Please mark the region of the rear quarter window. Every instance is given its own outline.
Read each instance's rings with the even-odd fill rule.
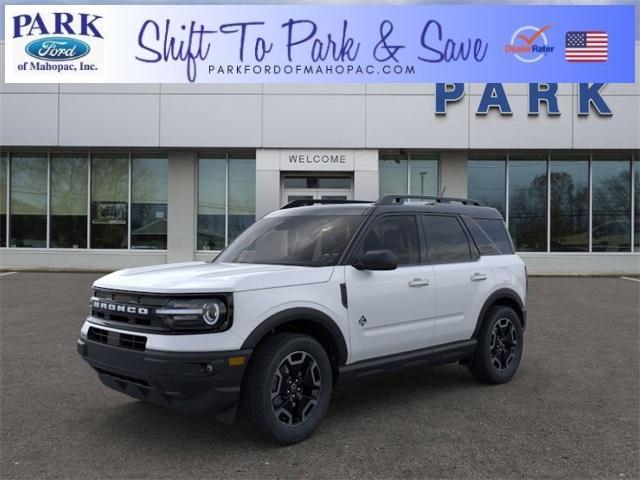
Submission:
[[[507,255],[514,253],[513,245],[510,238],[503,221],[500,219],[484,219],[476,218],[475,221],[482,229],[496,246],[501,254]]]
[[[494,242],[482,228],[477,224],[475,220],[467,216],[463,216],[462,218],[469,231],[469,232],[481,255],[500,255],[501,251]]]

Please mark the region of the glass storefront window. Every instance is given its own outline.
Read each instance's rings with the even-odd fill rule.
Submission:
[[[427,156],[416,154],[411,154],[409,162],[410,194],[426,196],[436,196],[438,193],[438,160],[432,156]]]
[[[0,155],[0,247],[7,247],[6,239],[7,233],[6,229],[7,211],[7,199],[8,159],[6,155]]]
[[[131,167],[131,248],[144,249],[167,249],[167,217],[168,187],[168,158],[154,157],[133,157]]]
[[[128,202],[129,160],[127,156],[107,155],[96,155],[91,157],[91,248],[108,249],[124,249],[128,248],[127,237]]]
[[[229,183],[228,190],[228,243],[232,241],[249,226],[255,222],[255,216],[256,194],[255,185],[256,179],[255,160],[249,160],[242,158],[230,158],[228,166],[229,172],[228,179]]]
[[[50,248],[87,248],[87,201],[88,179],[88,165],[87,154],[83,155],[55,155],[51,157],[50,188]]]
[[[396,194],[406,194],[408,183],[408,157],[406,154],[394,153],[381,153],[379,159],[379,188],[380,196]]]
[[[225,157],[217,158],[199,158],[198,165],[198,199],[197,232],[197,250],[218,250],[224,248],[226,235],[225,228],[226,194],[226,175],[227,161]]]
[[[500,155],[492,155],[489,157],[481,157],[477,155],[472,155],[467,163],[468,191],[468,198],[480,201],[487,205],[497,209],[504,218],[506,214],[506,159],[495,159]]]
[[[255,160],[248,154],[236,153],[230,155],[222,154],[218,157],[210,156],[200,158],[198,162],[198,187],[197,250],[221,250],[249,226],[255,222],[255,186],[256,182],[255,171]]]
[[[542,252],[547,250],[547,167],[546,154],[532,154],[514,155],[510,157],[509,168],[509,229],[517,251],[534,251]]]
[[[47,215],[47,189],[48,163],[46,155],[37,155],[17,154],[11,156],[10,187],[10,247],[24,247],[39,248],[46,247]]]
[[[409,193],[415,195],[434,196],[438,194],[438,159],[433,154],[390,152],[381,152],[379,158],[379,196],[390,195],[400,195]]]
[[[635,207],[634,222],[634,245],[635,243],[634,252],[640,252],[640,151],[637,151],[635,155],[634,166],[634,203]]]
[[[594,155],[592,165],[592,251],[597,252],[630,252],[630,218],[631,198],[630,157],[623,154],[612,154],[610,155]]]
[[[588,156],[579,154],[560,154],[551,156],[550,171],[551,190],[550,195],[550,250],[561,252],[586,252],[589,248],[588,228],[589,220]]]

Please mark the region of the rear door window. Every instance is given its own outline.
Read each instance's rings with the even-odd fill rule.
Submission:
[[[423,215],[422,217],[424,230],[426,235],[430,263],[434,264],[455,263],[468,262],[472,260],[471,250],[468,238],[460,222],[455,216]]]

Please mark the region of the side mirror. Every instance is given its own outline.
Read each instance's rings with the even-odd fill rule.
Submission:
[[[379,270],[393,270],[397,268],[398,264],[398,259],[396,255],[389,250],[371,250],[364,253],[361,258],[356,261],[353,265],[353,267],[359,270],[370,270],[374,271]]]

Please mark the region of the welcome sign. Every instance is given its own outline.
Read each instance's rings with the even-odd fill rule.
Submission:
[[[633,5],[519,6],[455,5],[430,6],[248,6],[26,5],[6,5],[5,10],[5,74],[7,83],[156,83],[317,82],[326,83],[357,82],[408,83],[441,82],[634,82],[634,9]]]

